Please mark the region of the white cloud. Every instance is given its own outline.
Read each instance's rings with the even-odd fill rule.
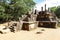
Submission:
[[[43,6],[43,8],[46,3],[48,9],[48,7],[51,7],[60,5],[60,0],[47,0],[41,3],[36,4],[36,8],[34,9],[41,10],[42,5]]]

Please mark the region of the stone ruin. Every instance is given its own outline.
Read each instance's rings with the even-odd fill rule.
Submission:
[[[24,15],[21,16],[23,17],[20,17],[18,22],[12,22],[10,23],[8,29],[9,27],[10,31],[16,32],[14,31],[20,31],[21,29],[25,30],[29,30],[27,31],[34,29],[36,29],[38,27],[42,27],[53,28],[57,28],[58,20],[57,16],[52,12],[49,10],[49,7],[47,11],[46,9],[46,3],[45,6],[45,11],[43,11],[43,7],[41,7],[41,11],[34,10],[36,11],[34,12],[28,12]],[[4,29],[5,29],[5,28],[4,27]],[[1,32],[1,31],[0,30],[0,32]]]
[[[42,27],[53,28],[57,28],[57,25],[58,21],[57,23],[58,19],[57,17],[54,13],[50,12],[49,7],[47,11],[46,9],[46,3],[45,5],[45,11],[43,11],[43,7],[41,7],[41,11],[38,12],[36,9],[35,12],[28,12],[24,15],[22,15],[22,18],[21,16],[23,23],[22,28],[21,29],[25,30],[29,30],[33,29],[37,27]],[[32,27],[31,28],[31,26],[32,26]]]

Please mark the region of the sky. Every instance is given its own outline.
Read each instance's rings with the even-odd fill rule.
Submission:
[[[12,1],[10,0],[6,0],[7,3],[10,3]]]
[[[44,1],[46,0],[34,0],[34,2],[39,3],[43,2]]]
[[[60,0],[34,0],[35,4],[36,3],[35,7],[36,5],[35,9],[40,10],[41,10],[42,5],[44,8],[44,4],[48,5],[47,6],[47,10],[49,6],[50,7],[51,7],[60,5]]]

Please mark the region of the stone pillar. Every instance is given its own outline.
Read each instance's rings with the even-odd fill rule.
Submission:
[[[45,5],[45,12],[46,10],[46,3]]]
[[[48,7],[48,11],[49,13],[49,9]]]
[[[48,12],[51,12],[50,9],[51,8],[48,8]]]
[[[36,9],[34,14],[38,13],[37,12],[37,11]]]
[[[41,7],[41,11],[43,11],[43,7]]]
[[[21,18],[19,18],[19,22],[17,24],[16,31],[20,31],[22,29],[23,21],[22,22]]]

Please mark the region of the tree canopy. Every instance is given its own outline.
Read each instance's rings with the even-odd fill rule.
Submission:
[[[60,6],[56,6],[58,7],[51,7],[51,11],[55,13],[58,18],[60,18]]]
[[[34,7],[35,3],[33,0],[12,0],[6,1],[8,0],[2,0],[0,3],[0,18],[1,22],[3,19],[3,21],[14,20],[12,19],[16,20],[22,15],[26,13],[32,9]]]

